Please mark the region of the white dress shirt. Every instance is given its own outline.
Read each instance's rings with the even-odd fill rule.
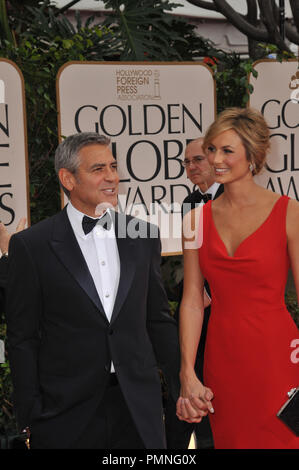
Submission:
[[[207,191],[203,192],[200,190],[199,185],[197,188],[199,192],[203,195],[206,194],[211,194],[212,198],[212,200],[214,199],[218,189],[220,185],[220,184],[215,182],[209,187]]]
[[[79,211],[69,202],[67,206],[67,214],[79,245],[88,267],[108,320],[110,322],[118,289],[120,274],[120,263],[118,250],[114,227],[113,223],[108,231],[100,225],[96,225],[92,231],[85,235],[82,226],[83,213]],[[113,363],[111,372],[114,372]]]

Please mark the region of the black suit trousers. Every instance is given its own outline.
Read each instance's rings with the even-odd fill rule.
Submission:
[[[103,397],[97,409],[85,428],[75,443],[69,448],[74,449],[145,449],[144,444],[137,430],[117,380],[113,383],[108,384]],[[33,434],[31,437],[31,449],[40,449],[38,437]],[[112,374],[113,378],[116,375]]]

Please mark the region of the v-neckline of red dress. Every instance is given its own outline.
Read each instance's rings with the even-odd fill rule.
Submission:
[[[266,223],[270,220],[272,215],[278,204],[282,199],[282,198],[287,196],[280,196],[282,197],[278,198],[267,217],[265,219],[259,227],[241,241],[232,255],[229,254],[226,246],[219,233],[214,221],[212,209],[212,201],[209,201],[209,205],[210,215],[213,227],[217,236],[224,248],[227,257],[231,259],[237,259],[236,254],[241,246],[252,237],[263,228]]]

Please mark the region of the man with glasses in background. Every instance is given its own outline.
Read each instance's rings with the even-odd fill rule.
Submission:
[[[206,156],[203,151],[202,146],[204,139],[201,137],[192,141],[186,146],[185,153],[185,158],[182,164],[185,167],[187,176],[195,186],[194,191],[184,199],[182,206],[182,218],[188,212],[200,204],[205,203],[216,198],[222,194],[223,190],[223,185],[215,182],[214,170],[210,165]],[[193,432],[195,433],[196,443],[196,448],[213,448],[213,439],[208,417],[204,417],[200,423],[189,423],[179,420],[176,415],[176,405],[170,396],[166,401],[165,412],[165,420],[167,444],[167,449],[187,449]],[[197,353],[195,369],[201,381],[203,379],[203,365],[205,341],[208,321],[210,313],[210,290],[206,281],[205,286],[204,300],[205,310],[202,331]],[[179,324],[179,312],[183,289],[183,281],[181,281],[178,305],[174,316]]]

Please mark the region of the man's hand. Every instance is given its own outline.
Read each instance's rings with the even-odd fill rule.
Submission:
[[[12,235],[8,232],[6,228],[2,222],[0,222],[0,249],[2,253],[6,253],[8,252],[9,242]],[[26,218],[22,218],[19,222],[16,229],[16,233],[21,231],[24,230],[26,223]]]
[[[189,423],[197,423],[201,422],[202,418],[207,415],[208,412],[203,402],[202,403],[203,408],[202,410],[196,409],[192,406],[191,402],[192,401],[187,398],[179,397],[176,408],[177,412],[176,413],[179,420],[185,421]]]
[[[177,417],[181,420],[191,423],[199,423],[202,419],[202,418],[208,414],[208,411],[214,414],[214,410],[212,406],[211,401],[213,398],[213,394],[211,390],[203,385],[194,375],[191,379],[190,376],[188,379],[182,380],[182,387],[180,396],[177,402]]]

